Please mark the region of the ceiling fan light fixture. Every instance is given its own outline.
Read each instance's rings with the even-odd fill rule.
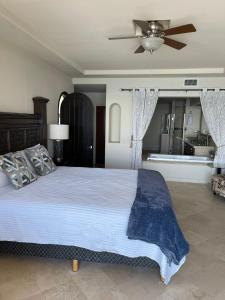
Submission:
[[[151,52],[152,53],[160,48],[164,42],[164,39],[159,37],[144,37],[146,38],[141,38],[140,42],[144,49]]]

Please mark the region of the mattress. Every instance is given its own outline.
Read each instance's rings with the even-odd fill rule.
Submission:
[[[156,261],[159,264],[161,276],[165,279],[165,283],[168,283],[172,275],[176,273],[184,262],[186,258],[183,258],[179,265],[168,264],[167,259],[158,246],[142,241],[128,239],[126,233],[131,206],[135,198],[137,182],[137,171],[131,170],[95,169],[66,167],[59,167],[56,171],[46,176],[41,177],[36,181],[17,191],[10,185],[0,188],[0,240],[42,244],[53,244],[82,247],[94,251],[103,251],[110,252],[130,257],[138,257],[145,256]]]

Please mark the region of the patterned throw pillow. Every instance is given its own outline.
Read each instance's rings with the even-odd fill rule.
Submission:
[[[43,176],[48,174],[56,170],[56,167],[46,148],[43,146],[39,144],[35,146],[30,148],[25,149],[24,151],[35,170],[38,175]]]
[[[13,153],[9,153],[0,156],[0,167],[3,172],[7,175],[11,182],[17,189],[21,188],[34,181],[38,178],[37,177],[30,169],[27,162],[26,158],[21,150],[17,152]]]

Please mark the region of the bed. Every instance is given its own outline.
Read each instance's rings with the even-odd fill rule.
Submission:
[[[8,253],[72,259],[74,272],[78,267],[78,261],[89,261],[109,263],[129,264],[134,266],[159,267],[161,276],[166,285],[170,279],[185,262],[185,255],[178,264],[170,263],[160,247],[155,244],[139,240],[128,239],[126,235],[127,226],[132,205],[135,199],[138,173],[134,170],[115,170],[68,167],[58,167],[56,171],[46,176],[40,178],[35,182],[19,190],[15,190],[12,186],[8,185],[0,189],[0,254]],[[0,113],[0,154],[20,150],[38,143],[46,144],[46,109],[47,99],[41,98],[34,98],[34,114],[14,114]]]

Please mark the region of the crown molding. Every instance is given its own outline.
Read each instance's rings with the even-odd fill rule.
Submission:
[[[83,71],[83,75],[86,76],[117,76],[142,75],[196,75],[217,74],[224,74],[224,68],[193,68],[189,69],[141,69],[121,70],[89,70],[87,69]]]

